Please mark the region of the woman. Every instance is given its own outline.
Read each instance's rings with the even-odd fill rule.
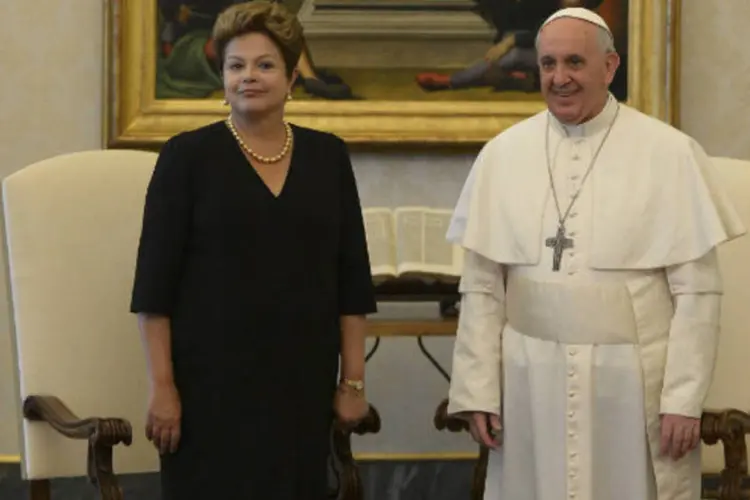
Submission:
[[[376,310],[360,203],[345,143],[333,135],[285,123],[284,106],[296,76],[296,66],[303,45],[298,20],[279,4],[256,1],[230,7],[218,17],[213,33],[230,113],[228,119],[172,137],[162,149],[147,193],[131,309],[139,315],[152,383],[146,434],[160,450],[163,494],[166,500],[225,498],[292,500],[322,500],[326,497],[328,440],[335,413],[344,424],[352,424],[364,417],[368,409],[363,392],[365,315]],[[336,386],[340,355],[342,377]]]

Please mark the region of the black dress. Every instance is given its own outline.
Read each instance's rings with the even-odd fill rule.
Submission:
[[[276,198],[250,165],[223,121],[175,136],[164,145],[147,192],[131,308],[132,312],[160,313],[171,317],[174,378],[182,401],[182,435],[178,452],[161,457],[163,499],[324,500],[327,488],[327,463],[340,349],[339,315],[372,313],[376,308],[359,197],[346,145],[334,135],[294,126],[294,149],[285,185]]]

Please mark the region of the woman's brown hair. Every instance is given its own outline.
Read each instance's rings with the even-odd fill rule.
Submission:
[[[220,71],[223,67],[226,48],[232,39],[250,33],[262,33],[268,36],[280,50],[285,63],[287,76],[291,76],[298,63],[304,44],[302,27],[296,15],[292,13],[282,5],[274,1],[262,0],[255,0],[230,6],[219,15],[214,25],[212,36]]]

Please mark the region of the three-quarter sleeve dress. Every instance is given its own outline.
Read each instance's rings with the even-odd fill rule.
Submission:
[[[223,121],[172,137],[163,147],[147,191],[130,311],[170,316],[174,378],[182,403],[181,442],[177,452],[160,457],[164,500],[227,498],[290,500],[324,500],[326,493],[329,439],[340,354],[340,316],[369,314],[376,309],[361,207],[351,163],[344,142],[330,134],[293,125],[294,145],[288,175],[279,196],[273,194],[247,160]]]

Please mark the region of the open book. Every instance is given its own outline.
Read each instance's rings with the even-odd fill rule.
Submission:
[[[363,213],[373,278],[376,284],[396,278],[416,279],[427,282],[458,282],[463,264],[463,252],[461,247],[446,241],[446,234],[452,215],[451,210],[422,207],[401,207],[396,209],[384,208],[365,208]]]

